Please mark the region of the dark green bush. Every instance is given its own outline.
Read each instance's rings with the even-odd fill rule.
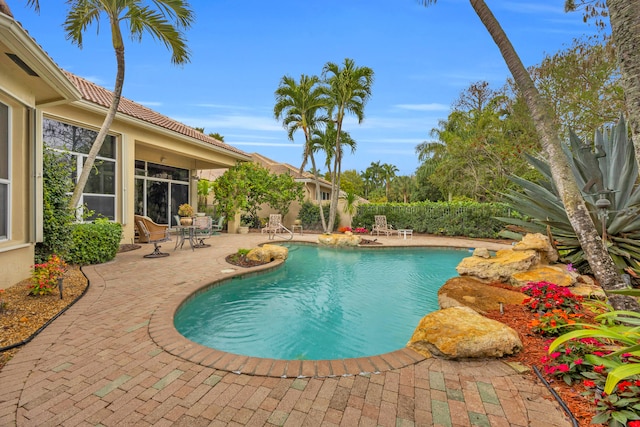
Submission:
[[[504,223],[495,218],[515,214],[505,205],[496,203],[458,202],[417,202],[408,204],[394,203],[374,203],[358,205],[357,213],[352,222],[352,227],[364,227],[370,230],[375,222],[374,215],[386,215],[387,223],[398,229],[403,228],[412,229],[416,232],[421,233],[450,236],[460,236],[478,238],[497,238],[499,233],[504,227]]]
[[[297,219],[300,219],[305,230],[323,231],[320,215],[320,210],[318,205],[306,200],[302,205]],[[325,218],[325,222],[328,224],[330,206],[329,203],[323,203],[323,213]],[[334,228],[339,224],[339,215],[336,211],[336,218]]]
[[[69,253],[68,262],[80,265],[85,265],[103,263],[111,260],[115,257],[118,250],[122,235],[122,227],[120,223],[115,223],[105,219],[97,219],[92,223],[73,224],[72,231],[73,244]]]
[[[71,179],[73,168],[65,155],[49,150],[44,150],[43,157],[43,242],[38,242],[35,247],[35,263],[39,264],[47,261],[51,255],[56,254],[66,261],[68,249],[71,245],[71,226],[75,219],[73,211],[68,208],[69,194],[73,189],[73,183]]]

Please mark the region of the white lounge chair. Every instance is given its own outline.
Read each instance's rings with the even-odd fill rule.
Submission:
[[[374,217],[375,223],[372,228],[371,233],[372,235],[374,232],[379,236],[381,232],[388,236],[396,231],[391,224],[387,224],[387,220],[385,215],[375,215]]]

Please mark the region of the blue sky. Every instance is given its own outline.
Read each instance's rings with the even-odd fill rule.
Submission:
[[[205,127],[206,132],[217,132],[225,137],[225,142],[250,153],[257,152],[278,161],[300,166],[303,138],[300,133],[293,143],[287,139],[286,132],[273,116],[274,94],[283,75],[319,74],[326,62],[342,63],[347,57],[374,70],[375,80],[363,123],[350,119],[345,122],[345,129],[358,144],[356,154],[346,153],[342,168],[362,171],[375,161],[397,165],[400,175],[411,175],[419,165],[414,147],[429,138],[430,130],[449,115],[450,106],[471,83],[486,80],[495,88],[501,87],[508,76],[508,71],[496,47],[467,0],[441,0],[435,5],[424,7],[415,0],[327,0],[321,1],[265,0],[191,0],[191,5],[196,15],[196,23],[186,35],[191,52],[191,62],[181,67],[171,65],[169,53],[162,44],[145,35],[141,44],[129,41],[126,47],[126,70],[124,96],[191,126]],[[27,0],[10,0],[15,17],[62,68],[111,89],[115,78],[116,65],[107,24],[102,22],[99,34],[95,26],[87,30],[82,51],[67,41],[62,28],[66,12],[66,1],[41,1],[40,15],[25,6]],[[594,27],[583,23],[581,13],[563,13],[564,0],[487,0],[488,5],[501,23],[526,66],[539,64],[544,57],[569,46],[574,38],[594,33]]]

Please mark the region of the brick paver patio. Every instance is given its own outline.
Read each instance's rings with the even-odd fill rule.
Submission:
[[[213,281],[232,277],[242,270],[223,261],[226,255],[267,241],[267,235],[254,234],[245,235],[224,234],[210,238],[210,248],[174,250],[170,241],[164,245],[170,257],[147,260],[141,256],[152,251],[150,246],[118,255],[113,262],[83,268],[91,283],[87,294],[20,351],[0,372],[0,426],[7,426],[119,426],[123,425],[212,426],[514,426],[567,426],[571,424],[546,388],[529,375],[519,374],[499,360],[457,362],[428,359],[406,349],[384,355],[337,361],[281,361],[232,355],[200,346],[181,337],[172,326],[172,316],[180,301],[199,288]],[[498,249],[496,244],[415,235],[411,241],[395,237],[376,237],[386,245],[481,246]],[[317,235],[296,236],[296,240],[316,241]]]

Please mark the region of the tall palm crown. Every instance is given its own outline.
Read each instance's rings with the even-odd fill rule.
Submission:
[[[302,130],[305,138],[305,145],[302,164],[300,169],[303,170],[306,163],[314,153],[311,144],[311,136],[314,130],[323,124],[326,120],[323,110],[327,104],[326,97],[320,85],[320,79],[316,76],[310,76],[301,74],[299,84],[290,76],[282,77],[280,85],[275,91],[276,103],[274,107],[274,114],[277,120],[283,120],[283,126],[287,131],[288,138],[293,141],[294,135],[298,130]]]
[[[325,89],[330,101],[329,111],[336,124],[336,133],[335,150],[329,222],[328,229],[333,229],[337,207],[341,168],[342,153],[340,141],[343,121],[346,114],[351,114],[356,116],[360,124],[364,118],[364,108],[371,95],[371,90],[374,79],[374,71],[368,67],[358,67],[352,59],[346,58],[341,66],[329,61],[323,68],[323,75],[326,85]]]
[[[121,25],[126,22],[131,38],[136,41],[141,41],[143,33],[148,33],[154,38],[161,41],[171,52],[171,61],[175,64],[182,64],[189,61],[189,53],[183,31],[189,28],[194,20],[194,16],[186,0],[68,0],[70,7],[64,26],[68,38],[79,47],[83,48],[83,32],[93,24],[99,25],[103,14],[108,21],[117,63],[117,72],[111,104],[100,130],[88,155],[69,203],[71,208],[76,208],[98,153],[116,114],[121,97],[125,73],[124,43]]]
[[[318,76],[310,76],[302,74],[298,83],[291,76],[283,76],[279,86],[275,91],[276,103],[274,107],[274,114],[277,120],[283,119],[283,126],[287,131],[288,138],[293,141],[295,132],[302,129],[305,139],[305,144],[303,152],[303,158],[300,168],[301,173],[305,166],[310,159],[315,179],[316,200],[320,200],[321,194],[318,171],[313,153],[317,150],[312,139],[312,133],[328,120],[323,110],[327,107],[327,99],[321,86]],[[327,230],[321,202],[319,206],[323,231]]]

